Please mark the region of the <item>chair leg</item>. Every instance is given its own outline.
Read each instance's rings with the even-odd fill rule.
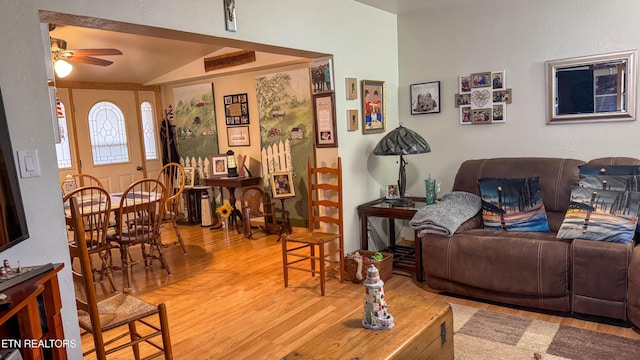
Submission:
[[[131,268],[131,264],[129,260],[129,246],[125,244],[121,245],[121,257],[123,277],[123,288],[126,290],[130,288],[129,276],[129,272]]]
[[[137,333],[137,331],[135,321],[132,321],[128,323],[129,331],[130,338],[132,342],[136,341],[139,337]],[[135,360],[140,360],[140,352],[139,345],[138,343],[134,343],[133,345],[132,343],[132,348],[134,355]]]
[[[165,359],[169,360],[173,359],[172,350],[172,346],[170,338],[169,328],[166,310],[166,304],[162,303],[158,305],[160,321],[160,325],[162,333],[162,339],[164,351],[164,355]]]
[[[172,275],[168,264],[165,259],[163,250],[162,249],[162,245],[160,241],[160,238],[159,238],[155,240],[154,241],[150,246],[153,250],[154,247],[157,251],[158,253],[158,258],[161,262],[163,268],[167,271],[168,275]]]
[[[281,241],[282,246],[283,266],[284,287],[287,288],[288,286],[288,266],[287,245],[287,241],[284,237]]]
[[[117,287],[116,289],[115,283],[112,272],[111,273],[111,268],[108,264],[110,261],[109,257],[111,252],[107,251],[103,251],[99,253],[99,256],[102,262],[101,277],[101,278],[106,275],[107,278],[113,290],[113,292],[117,292]]]
[[[315,245],[311,245],[309,246],[310,250],[311,259],[311,264],[310,264],[312,272],[312,277],[315,277],[316,271],[315,272],[316,267],[315,252]]]
[[[325,265],[326,267],[325,260],[325,246],[322,242],[319,246],[319,260],[321,291],[321,295],[325,297],[325,284],[326,276]]]
[[[186,255],[187,253],[182,237],[179,230],[177,226],[177,222],[173,220],[172,224],[176,234],[176,236],[184,254]]]

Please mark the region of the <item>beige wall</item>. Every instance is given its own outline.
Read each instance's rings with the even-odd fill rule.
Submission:
[[[60,276],[65,332],[68,338],[79,338],[66,241],[51,122],[51,113],[44,60],[46,48],[42,43],[37,10],[42,9],[198,33],[279,46],[333,54],[336,84],[343,84],[345,77],[384,80],[392,92],[397,88],[398,77],[396,16],[353,1],[335,0],[275,0],[265,1],[249,0],[237,3],[238,32],[225,32],[222,0],[192,0],[187,4],[171,0],[158,0],[151,2],[120,0],[105,1],[89,0],[84,1],[66,0],[55,1],[32,0],[28,1],[3,1],[0,21],[0,47],[7,56],[0,57],[0,83],[7,113],[14,150],[39,150],[42,177],[20,180],[31,238],[2,253],[3,257],[12,261],[20,260],[23,265],[62,262],[66,265]],[[346,132],[346,108],[359,108],[359,102],[345,99],[345,86],[337,86],[336,103],[340,146],[339,151],[345,170],[346,247],[349,251],[359,247],[359,230],[355,206],[372,198],[372,190],[380,188],[378,181],[370,175],[367,165],[371,151],[382,134],[364,136],[359,132]],[[396,124],[397,99],[390,95],[387,100],[390,128]],[[69,358],[80,358],[80,350],[75,348]]]

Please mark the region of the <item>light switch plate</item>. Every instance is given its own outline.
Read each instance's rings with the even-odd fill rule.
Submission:
[[[18,157],[20,170],[20,174],[22,178],[27,178],[36,177],[40,176],[40,168],[38,154],[37,150],[18,150]]]

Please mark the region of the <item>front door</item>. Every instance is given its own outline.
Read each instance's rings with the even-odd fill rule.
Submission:
[[[109,192],[115,193],[124,191],[130,184],[144,176],[144,172],[137,107],[135,99],[132,95],[131,91],[75,89],[71,91],[75,110],[75,131],[77,138],[78,153],[80,162],[77,167],[80,172],[92,175],[100,179]]]

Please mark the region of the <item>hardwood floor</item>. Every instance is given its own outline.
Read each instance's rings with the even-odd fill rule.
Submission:
[[[233,231],[212,230],[198,226],[180,226],[188,253],[184,255],[178,245],[166,248],[165,253],[173,274],[169,277],[157,260],[149,270],[141,264],[134,266],[131,284],[134,294],[152,303],[164,302],[167,306],[174,359],[279,359],[362,305],[364,289],[361,285],[328,279],[326,297],[320,296],[319,278],[312,278],[307,272],[291,271],[288,289],[283,286],[281,247],[275,235],[267,236],[258,231],[254,234],[255,240],[249,240]],[[522,310],[437,294],[407,276],[396,274],[384,284],[390,311],[393,315],[393,297],[399,294],[427,299],[432,298],[448,302],[528,317],[640,340],[640,335],[632,329],[566,317]],[[163,230],[163,243],[175,242],[175,234],[170,227]],[[125,349],[109,359],[132,359],[131,351]],[[118,288],[122,288],[121,272],[114,273]],[[85,349],[93,343],[87,335],[82,341]],[[97,290],[108,289],[108,281],[104,280]],[[132,255],[139,258],[139,252]]]

